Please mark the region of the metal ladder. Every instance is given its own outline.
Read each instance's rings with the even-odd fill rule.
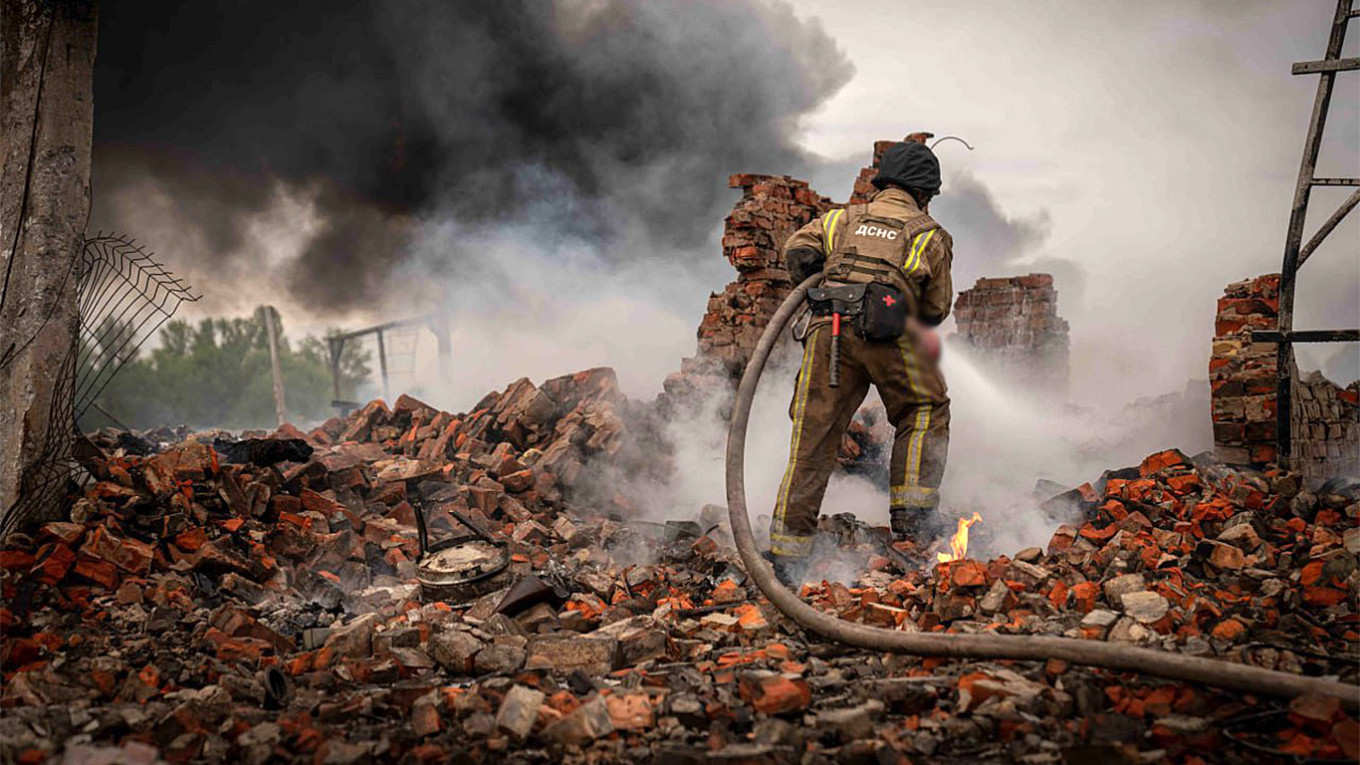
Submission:
[[[1337,73],[1360,69],[1360,58],[1340,58],[1349,19],[1360,15],[1352,6],[1352,0],[1339,0],[1324,58],[1320,60],[1294,63],[1291,74],[1316,74],[1320,76],[1309,129],[1307,135],[1288,228],[1281,275],[1277,330],[1252,332],[1252,341],[1278,343],[1276,415],[1277,462],[1287,468],[1291,461],[1291,430],[1293,374],[1292,343],[1360,341],[1360,330],[1314,330],[1296,331],[1292,329],[1296,273],[1322,242],[1360,202],[1360,188],[1350,195],[1304,245],[1303,232],[1311,190],[1316,186],[1341,186],[1360,187],[1360,178],[1320,178],[1315,175],[1322,137]]]

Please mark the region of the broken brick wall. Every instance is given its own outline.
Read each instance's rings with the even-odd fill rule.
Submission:
[[[869,166],[862,168],[852,188],[852,195],[846,204],[856,204],[867,203],[877,190],[872,184],[872,180],[877,174],[882,157],[885,151],[897,142],[888,140],[886,141],[876,141],[873,148],[872,162]]]
[[[681,369],[666,379],[658,413],[682,419],[703,411],[716,402],[730,402],[730,396],[772,315],[795,285],[781,258],[784,243],[794,231],[837,205],[829,198],[817,194],[806,182],[786,176],[739,174],[729,177],[729,187],[742,189],[742,196],[726,220],[722,242],[723,254],[737,271],[737,278],[718,293],[712,294],[698,330],[697,355],[682,360]],[[878,469],[880,440],[871,435],[872,423],[882,419],[879,415],[861,415],[842,442],[840,461],[848,469],[869,471]],[[864,203],[874,192],[871,182],[883,153],[894,141],[879,141],[874,144],[873,163],[859,172],[849,203]],[[793,349],[791,341],[777,346],[773,364]]]
[[[1065,401],[1069,385],[1069,328],[1067,322],[1057,315],[1057,295],[1051,274],[1030,274],[1025,276],[979,279],[973,288],[959,293],[954,312],[958,339],[963,342],[966,352],[999,379],[1027,390]]]
[[[1225,463],[1262,467],[1276,460],[1277,345],[1270,343],[1253,343],[1249,334],[1255,329],[1277,329],[1280,275],[1270,274],[1230,284],[1218,302],[1213,345],[1209,367],[1216,456]],[[1292,369],[1292,467],[1311,479],[1360,474],[1360,382],[1342,388],[1316,372],[1300,377],[1296,368]]]
[[[738,277],[721,292],[712,294],[698,332],[698,354],[682,361],[681,371],[670,376],[665,383],[666,394],[673,399],[683,399],[715,385],[731,385],[740,377],[769,319],[794,286],[782,260],[782,245],[794,231],[839,204],[809,188],[807,182],[784,176],[739,174],[729,177],[729,187],[742,189],[742,197],[726,220],[722,244],[724,257],[738,270]],[[883,154],[895,141],[875,141],[871,164],[860,171],[847,204],[866,203],[875,191],[871,183]]]
[[[719,359],[731,368],[743,368],[768,320],[794,285],[782,259],[782,245],[792,233],[831,207],[831,201],[811,190],[806,183],[786,176],[734,175],[729,180],[730,187],[742,189],[744,195],[727,218],[722,243],[724,257],[738,270],[738,277],[720,293],[712,295],[699,330],[699,355]]]
[[[1272,329],[1277,326],[1279,275],[1269,275],[1228,285],[1218,302],[1213,343],[1209,369],[1216,456],[1228,464],[1264,466],[1276,459],[1275,435],[1277,366],[1276,345],[1269,343],[1252,343],[1250,334],[1253,329]]]
[[[726,219],[722,244],[724,257],[737,269],[737,278],[720,293],[712,293],[698,330],[698,351],[695,357],[683,359],[680,371],[669,376],[664,383],[665,396],[674,402],[700,400],[714,390],[731,387],[743,372],[770,317],[795,285],[782,260],[782,244],[793,232],[833,206],[830,199],[812,191],[806,182],[783,176],[740,174],[729,177],[729,187],[742,189],[742,196]]]
[[[1325,478],[1340,476],[1360,476],[1360,381],[1352,381],[1345,389],[1332,382],[1316,370],[1295,379],[1292,397],[1292,456],[1295,468],[1306,477]]]

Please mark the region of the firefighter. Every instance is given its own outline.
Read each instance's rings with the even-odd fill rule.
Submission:
[[[948,445],[949,403],[945,382],[936,364],[938,341],[931,330],[948,316],[952,301],[951,236],[927,214],[929,202],[942,188],[938,160],[923,140],[930,134],[914,134],[885,151],[873,184],[877,191],[868,203],[832,210],[799,229],[785,244],[784,258],[796,283],[820,272],[823,285],[868,285],[862,313],[843,324],[815,309],[803,336],[803,358],[790,411],[793,424],[789,459],[772,517],[770,558],[780,579],[793,586],[800,582],[810,556],[820,508],[842,438],[871,384],[877,388],[895,432],[890,468],[890,525],[895,540],[912,540],[923,547],[926,518],[938,504]],[[832,387],[829,360],[833,330],[840,335],[839,386]],[[859,328],[867,315],[867,326],[880,325],[877,334]],[[894,331],[882,332],[884,310]]]

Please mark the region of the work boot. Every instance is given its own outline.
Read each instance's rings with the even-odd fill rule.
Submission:
[[[776,577],[781,584],[796,593],[800,590],[805,575],[809,567],[809,561],[807,557],[777,555],[770,551],[764,551],[761,555],[767,561],[771,563]]]
[[[918,550],[924,550],[935,540],[936,536],[929,522],[930,509],[909,507],[910,508],[890,508],[890,526],[894,542],[909,541],[913,543]]]

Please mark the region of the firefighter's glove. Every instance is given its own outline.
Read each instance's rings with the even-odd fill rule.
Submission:
[[[825,254],[815,249],[801,247],[790,250],[787,254],[787,261],[789,269],[796,283],[800,283],[808,278],[821,272],[826,261]]]

